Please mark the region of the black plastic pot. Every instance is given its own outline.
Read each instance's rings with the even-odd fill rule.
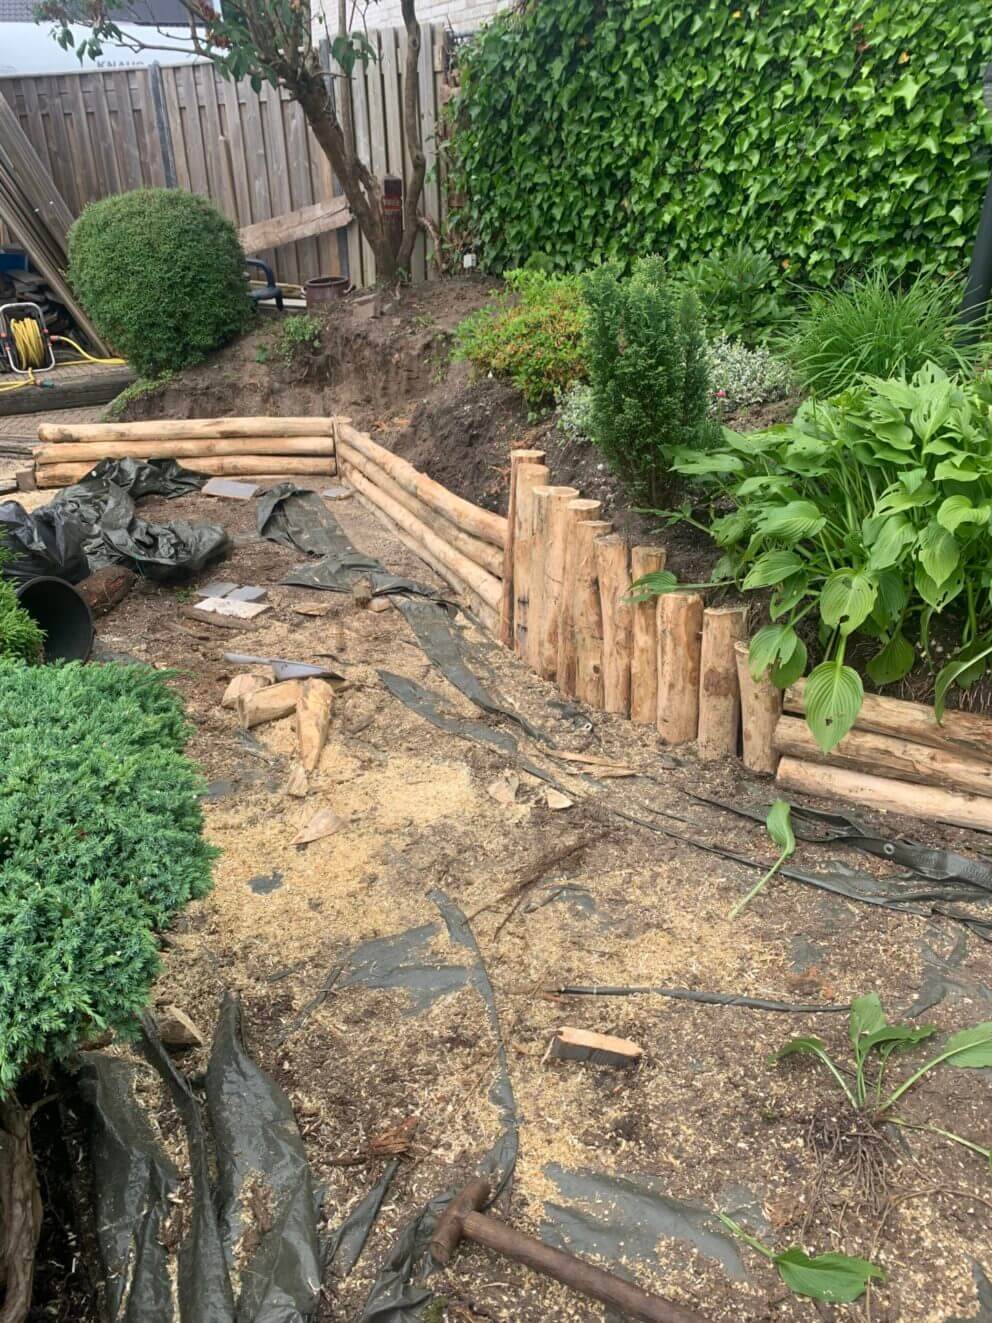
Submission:
[[[44,650],[44,661],[85,661],[89,658],[95,634],[91,612],[87,603],[74,587],[64,580],[55,577],[43,576],[26,581],[16,591],[21,605],[31,616],[45,633]]]

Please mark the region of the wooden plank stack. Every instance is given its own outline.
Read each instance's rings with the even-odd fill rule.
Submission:
[[[79,481],[99,460],[120,458],[173,458],[194,472],[211,475],[262,478],[289,476],[330,477],[336,473],[334,420],[322,417],[247,417],[97,424],[42,424],[38,430],[40,444],[34,452],[35,478],[39,488],[61,487]]]

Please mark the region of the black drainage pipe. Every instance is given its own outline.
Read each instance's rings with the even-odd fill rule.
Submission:
[[[51,662],[60,660],[85,662],[89,658],[95,635],[92,617],[88,604],[73,586],[60,578],[44,576],[25,581],[16,591],[20,604],[44,632],[44,662]]]

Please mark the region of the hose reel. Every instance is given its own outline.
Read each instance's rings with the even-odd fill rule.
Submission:
[[[37,372],[49,371],[56,366],[54,352],[41,309],[35,302],[16,302],[0,305],[0,345],[12,372],[21,376],[31,377]]]

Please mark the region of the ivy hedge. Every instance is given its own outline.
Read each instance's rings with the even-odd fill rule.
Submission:
[[[992,124],[981,102],[982,72],[992,53],[987,5],[981,0],[748,0],[543,0],[495,18],[461,54],[461,90],[454,107],[453,182],[464,198],[452,221],[475,242],[484,265],[495,271],[536,261],[549,270],[577,270],[604,261],[657,251],[680,266],[743,241],[772,255],[782,270],[820,285],[880,258],[889,266],[959,270],[967,261],[988,178]]]
[[[0,1098],[32,1063],[56,1058],[73,1049],[83,1037],[107,1027],[126,1030],[143,1007],[159,964],[155,934],[184,904],[208,890],[214,849],[202,839],[201,779],[182,751],[188,732],[180,701],[153,669],[137,666],[28,666],[0,660],[0,984]]]

